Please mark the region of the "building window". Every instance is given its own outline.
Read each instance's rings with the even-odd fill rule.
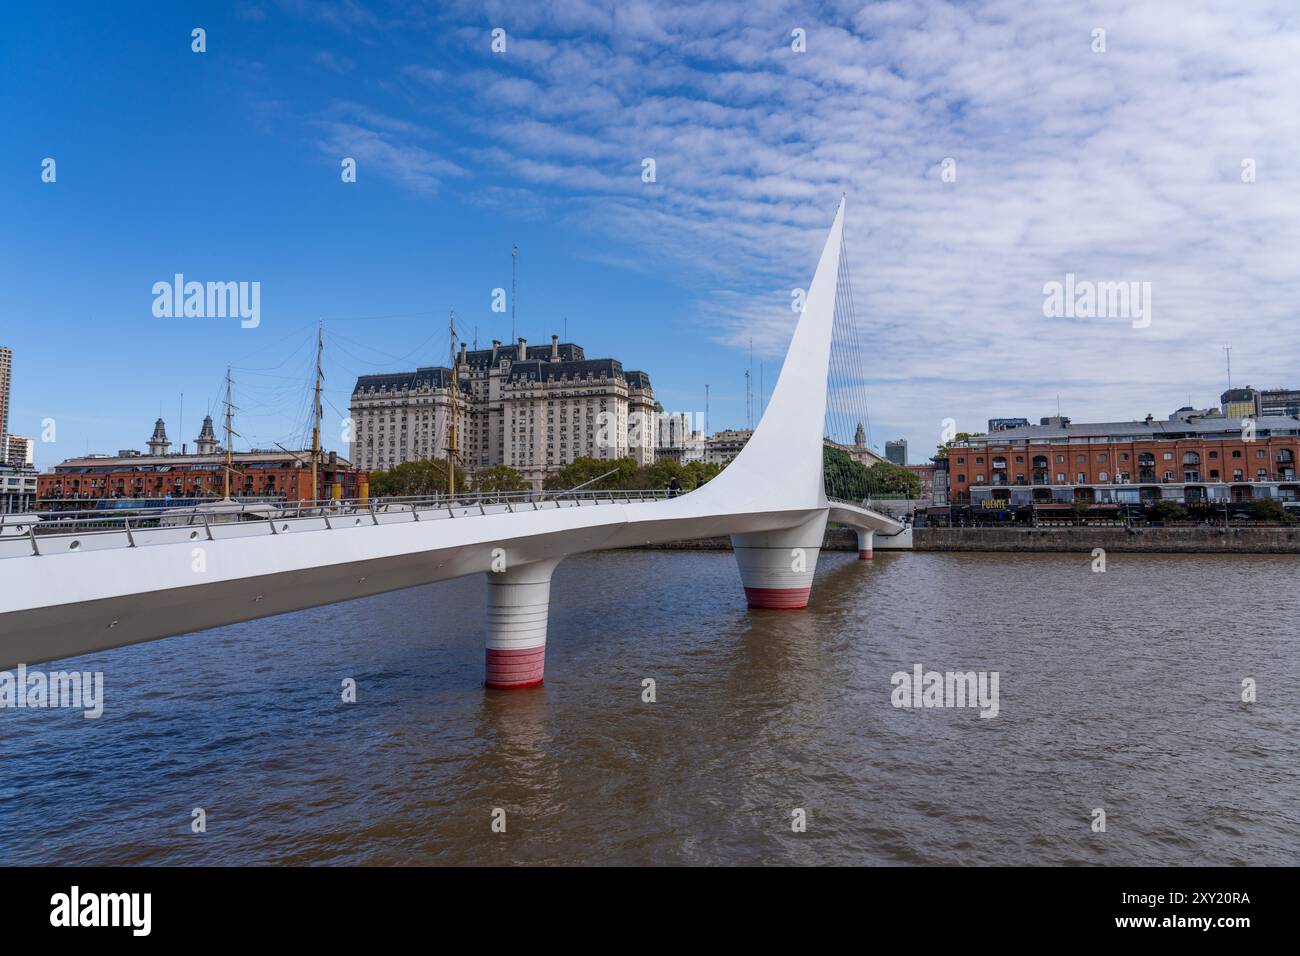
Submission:
[[[1056,463],[1064,463],[1065,459],[1065,455],[1061,455],[1057,454],[1055,458]]]
[[[1065,474],[1058,472],[1056,475],[1056,480],[1058,484],[1063,484],[1065,481]]]

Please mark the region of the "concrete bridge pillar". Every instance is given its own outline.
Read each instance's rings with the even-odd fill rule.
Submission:
[[[870,530],[859,530],[856,531],[857,538],[858,554],[860,560],[873,560],[873,549],[874,531]]]
[[[749,606],[753,608],[798,609],[807,607],[816,565],[826,528],[828,512],[822,511],[795,528],[774,531],[734,534],[731,538]]]
[[[512,567],[505,571],[488,573],[488,606],[489,628],[486,652],[486,686],[494,688],[520,688],[541,685],[543,678],[551,579],[560,559],[550,559]]]

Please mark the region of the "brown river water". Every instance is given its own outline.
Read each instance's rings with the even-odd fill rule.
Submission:
[[[560,564],[553,587],[545,686],[520,692],[483,689],[484,580],[463,579],[44,666],[104,672],[104,716],[87,721],[79,710],[0,710],[0,864],[1284,864],[1300,856],[1300,686],[1298,558],[1286,556],[1116,554],[1095,574],[1090,555],[879,553],[870,564],[845,553],[823,554],[808,611],[748,611],[729,552],[624,551],[575,557]],[[891,675],[923,670],[998,672],[998,715],[984,719],[977,708],[895,708]],[[343,679],[357,681],[357,703],[341,701]],[[1242,679],[1254,678],[1258,700],[1242,703]],[[191,832],[193,809],[206,813],[206,833]],[[1093,832],[1094,809],[1105,810],[1106,832]],[[654,680],[655,702],[643,701],[643,680]],[[496,810],[504,811],[505,833],[492,830]]]

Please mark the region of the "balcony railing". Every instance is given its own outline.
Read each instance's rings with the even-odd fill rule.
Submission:
[[[993,480],[968,482],[968,487],[973,488],[1013,486],[1018,487],[1036,486],[1041,487],[1073,487],[1082,486],[1105,487],[1135,487],[1145,485],[1218,485],[1269,484],[1290,483],[1300,481],[1293,473],[1274,477],[1208,478],[1166,478],[1144,477],[1125,479],[1115,478],[1103,481],[1053,481],[1035,478],[1032,482],[1021,480]]]

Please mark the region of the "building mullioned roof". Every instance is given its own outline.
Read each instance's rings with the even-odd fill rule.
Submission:
[[[515,362],[511,365],[507,381],[513,383],[524,381],[552,381],[562,379],[580,379],[588,377],[625,378],[621,362],[614,359],[596,359],[570,362],[563,361],[535,360]]]
[[[481,369],[492,366],[493,349],[488,349],[466,350],[464,362],[472,368]],[[557,350],[561,362],[585,361],[585,353],[581,346],[571,343],[558,343]],[[526,346],[525,360],[550,360],[551,344]],[[514,361],[517,353],[517,345],[501,344],[496,351],[498,361],[504,356]]]
[[[422,388],[437,389],[446,388],[452,374],[448,367],[419,367],[414,371],[359,376],[353,394],[370,390],[384,391],[389,390],[402,391],[417,390]],[[468,387],[462,382],[462,389]]]
[[[527,360],[511,360],[506,382],[515,384],[534,381],[543,382],[567,379],[601,378],[624,379],[630,387],[649,390],[651,386],[648,373],[641,371],[624,371],[620,361],[613,359],[586,359],[582,347],[569,343],[558,343],[559,360],[551,360],[551,345],[531,346],[526,348]],[[451,378],[450,367],[419,367],[414,371],[358,376],[353,394],[375,391],[413,391],[423,389],[445,389]],[[471,368],[482,370],[491,366],[491,350],[466,351],[464,362]],[[462,391],[471,391],[471,385],[463,380],[459,383]],[[508,347],[502,346],[498,353],[511,352]]]

